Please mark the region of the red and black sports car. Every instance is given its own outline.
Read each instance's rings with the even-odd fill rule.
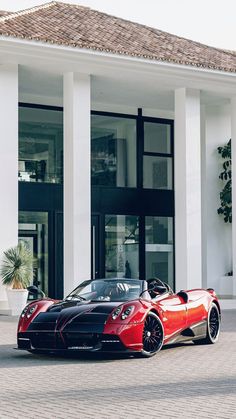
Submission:
[[[168,285],[155,278],[147,281],[134,279],[116,278],[114,279],[105,279],[87,280],[81,284],[62,301],[57,301],[45,298],[29,303],[21,314],[18,327],[18,348],[32,352],[107,351],[123,351],[133,353],[139,353],[146,357],[154,356],[163,345],[192,340],[197,343],[215,343],[218,339],[220,328],[220,309],[219,302],[213,289],[197,289],[186,291],[181,291],[175,294]]]

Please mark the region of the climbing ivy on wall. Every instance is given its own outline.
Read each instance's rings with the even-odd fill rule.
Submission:
[[[223,188],[220,194],[220,206],[217,210],[218,214],[222,215],[226,223],[232,223],[232,196],[231,191],[232,187],[231,174],[231,138],[226,145],[222,147],[218,147],[218,152],[221,156],[223,161],[222,164],[222,170],[219,176],[223,183]]]

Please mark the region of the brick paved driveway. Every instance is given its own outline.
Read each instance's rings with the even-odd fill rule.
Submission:
[[[119,357],[109,357],[103,358],[96,356],[65,359],[46,356],[37,356],[14,350],[16,322],[12,319],[0,316],[0,418],[65,418],[210,418],[236,418],[236,310],[223,311],[223,323],[221,336],[217,345],[203,346],[196,346],[191,343],[164,349],[155,357],[150,359],[143,359]]]

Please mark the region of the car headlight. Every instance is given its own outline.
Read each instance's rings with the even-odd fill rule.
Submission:
[[[112,314],[112,319],[115,320],[116,320],[120,313],[122,309],[123,308],[119,307],[117,308],[116,308]]]
[[[123,312],[121,316],[121,319],[124,320],[133,312],[134,308],[134,306],[128,306]]]
[[[27,318],[28,318],[34,313],[38,306],[36,305],[34,305],[30,307],[27,312]]]
[[[28,309],[28,304],[23,310],[21,314],[21,318],[24,318]]]

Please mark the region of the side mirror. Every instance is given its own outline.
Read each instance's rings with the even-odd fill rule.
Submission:
[[[28,292],[33,295],[34,295],[35,298],[39,298],[39,297],[43,298],[45,297],[45,293],[34,285],[27,287]]]

